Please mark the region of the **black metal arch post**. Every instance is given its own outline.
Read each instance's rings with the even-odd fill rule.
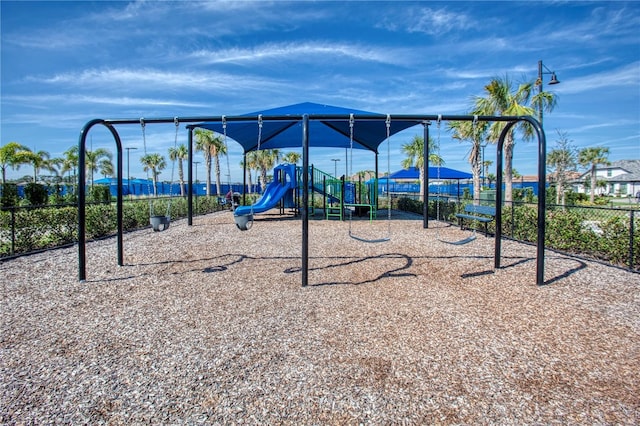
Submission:
[[[494,268],[500,269],[502,225],[502,210],[503,192],[502,188],[503,168],[503,150],[504,140],[513,127],[520,121],[526,121],[532,125],[536,132],[538,139],[538,201],[537,206],[538,210],[537,223],[536,285],[544,285],[544,260],[545,256],[544,251],[545,244],[546,192],[546,138],[541,125],[535,118],[528,116],[524,116],[510,122],[505,126],[500,135],[497,148],[496,163],[497,174],[496,179],[497,183],[496,190],[496,224],[494,258]]]
[[[122,179],[123,160],[121,139],[115,128],[109,123],[101,119],[96,119],[86,123],[80,133],[78,157],[78,237],[79,263],[79,281],[86,281],[86,169],[85,165],[86,151],[86,140],[88,132],[93,126],[100,124],[104,125],[112,134],[116,143],[117,149],[117,258],[118,266],[123,266],[123,202]]]

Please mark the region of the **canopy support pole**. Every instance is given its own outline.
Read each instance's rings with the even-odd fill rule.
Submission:
[[[188,129],[188,168],[187,172],[188,176],[188,192],[187,190],[188,198],[187,202],[188,218],[188,227],[193,225],[193,164],[193,128],[189,126]]]
[[[428,201],[429,187],[429,166],[428,168],[429,161],[428,161],[430,153],[429,152],[429,122],[423,122],[423,136],[424,140],[423,153],[423,171],[424,177],[423,194],[423,228],[426,229],[429,227],[428,212],[428,207],[429,199]]]
[[[309,247],[308,231],[309,227],[308,220],[308,213],[309,203],[308,203],[309,187],[309,115],[305,114],[303,115],[302,138],[302,157],[303,179],[302,216],[302,265],[301,269],[302,277],[302,287],[306,287],[308,284],[308,259],[309,255],[308,251]]]

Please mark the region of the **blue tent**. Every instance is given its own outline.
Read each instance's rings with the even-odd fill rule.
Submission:
[[[344,118],[336,119],[329,117],[338,115],[345,116],[354,115],[354,126],[353,149],[366,149],[377,153],[379,145],[386,140],[386,115],[359,110],[312,103],[307,102],[245,114],[240,117],[255,117],[255,120],[245,121],[229,121],[226,125],[226,135],[240,144],[246,152],[258,149],[258,116],[273,116],[283,118],[276,120],[263,121],[260,140],[260,149],[275,149],[295,147],[300,147],[302,142],[302,114],[327,115],[327,119],[314,119],[309,122],[309,147],[350,148],[350,129],[349,120]],[[420,124],[420,121],[410,120],[395,120],[390,123],[390,136],[413,126]],[[190,127],[209,129],[221,134],[224,132],[222,121],[198,123]]]
[[[474,176],[472,174],[444,167],[436,167],[430,166],[428,172],[429,179],[436,179],[447,180],[458,179],[456,180],[465,179],[470,179]],[[408,169],[402,169],[391,174],[390,179],[419,179],[419,170],[415,166]]]

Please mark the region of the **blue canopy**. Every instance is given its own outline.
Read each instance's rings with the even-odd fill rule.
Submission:
[[[430,166],[428,172],[429,179],[470,179],[474,176],[472,174],[444,167],[438,167]],[[419,179],[419,170],[415,167],[411,167],[408,169],[402,169],[391,174],[389,178],[396,179]]]
[[[251,121],[227,121],[226,135],[240,144],[246,152],[258,149],[258,116],[262,115],[264,119],[261,132],[260,143],[260,149],[276,149],[294,147],[300,147],[302,143],[302,115],[307,113],[310,117],[309,124],[309,147],[350,148],[349,114],[354,114],[354,124],[353,149],[366,149],[377,153],[379,145],[386,140],[386,115],[359,110],[312,103],[307,102],[245,114],[241,117],[257,117]],[[411,121],[397,120],[390,123],[390,136],[420,123],[419,121]],[[211,130],[221,134],[224,132],[222,121],[201,123],[192,126]],[[314,119],[312,115],[343,115],[344,119]],[[277,117],[285,117],[285,119],[268,121],[268,116]],[[291,120],[287,120],[285,116],[292,116]]]

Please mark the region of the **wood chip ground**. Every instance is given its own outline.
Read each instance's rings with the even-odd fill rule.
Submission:
[[[543,425],[640,424],[640,274],[547,251],[544,287],[535,286],[535,247],[504,240],[501,270],[493,270],[493,239],[482,236],[470,244],[455,246],[438,241],[462,239],[469,233],[434,223],[425,230],[419,217],[394,212],[391,221],[352,221],[352,232],[363,238],[383,238],[390,224],[391,242],[368,244],[349,238],[349,222],[311,220],[309,226],[309,287],[301,287],[301,221],[271,213],[259,216],[250,232],[239,232],[229,212],[197,217],[190,228],[184,220],[157,234],[148,229],[125,234],[125,267],[117,266],[115,237],[87,244],[87,282],[78,282],[77,246],[0,262],[2,284],[0,354],[0,424],[286,424],[297,425],[538,424]]]

